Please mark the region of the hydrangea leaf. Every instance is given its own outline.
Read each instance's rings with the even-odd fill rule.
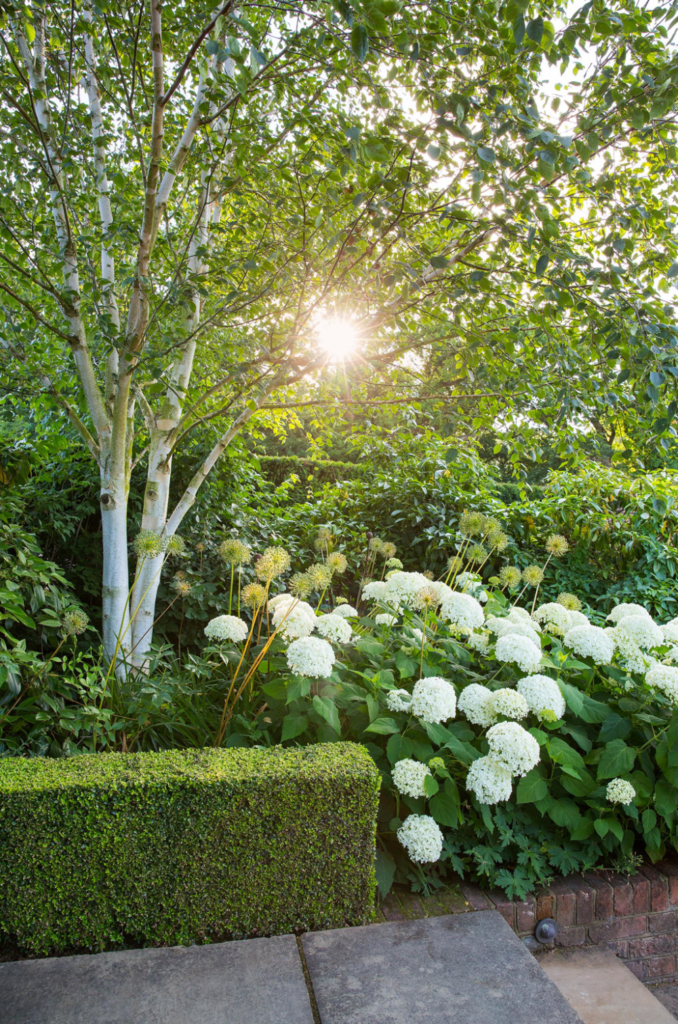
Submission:
[[[621,739],[616,739],[607,743],[598,766],[597,778],[601,780],[615,778],[631,771],[636,757],[636,752]]]

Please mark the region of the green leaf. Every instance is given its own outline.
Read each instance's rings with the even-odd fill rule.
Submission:
[[[635,762],[636,752],[621,739],[616,739],[607,743],[598,766],[597,776],[599,780],[609,779],[623,775],[631,771]]]
[[[580,753],[558,736],[554,736],[549,739],[548,745],[549,753],[553,761],[561,765],[571,767],[577,769],[585,769],[584,761]]]
[[[547,268],[550,260],[550,255],[546,253],[541,255],[537,261],[535,271],[537,277],[542,277]]]
[[[367,30],[363,24],[354,24],[351,33],[351,47],[354,54],[361,64],[366,58],[369,51],[369,38]]]
[[[406,655],[402,651],[398,651],[395,657],[395,661],[401,678],[404,679],[413,677],[418,672],[419,666],[419,662]]]
[[[382,900],[387,895],[391,888],[395,874],[396,866],[395,862],[390,853],[378,848],[376,854],[375,871],[378,889]]]
[[[436,779],[433,776],[429,775],[424,778],[424,787],[426,796],[430,798],[436,795],[439,790],[439,785]]]
[[[312,703],[315,710],[340,737],[341,734],[341,727],[337,707],[331,698],[314,695]]]
[[[367,654],[368,656],[376,658],[380,657],[384,651],[384,645],[377,641],[370,638],[361,637],[356,643],[355,647],[359,651]]]
[[[537,45],[541,44],[544,32],[544,21],[540,15],[529,22],[526,27],[526,34],[528,38]]]
[[[380,717],[373,722],[363,731],[383,735],[387,735],[399,733],[401,728],[394,719],[386,717]]]
[[[290,739],[294,739],[305,731],[308,725],[308,720],[305,716],[297,714],[291,714],[286,716],[283,722],[282,734],[281,738],[283,742]]]
[[[488,163],[492,163],[495,161],[496,157],[494,150],[488,147],[478,147],[477,154],[480,160]]]
[[[524,40],[526,29],[525,21],[522,13],[519,13],[514,20],[512,27],[512,32],[516,45],[520,45]]]
[[[393,764],[400,760],[411,757],[413,750],[413,745],[411,740],[399,734],[395,734],[390,737],[387,743],[386,751],[389,762]]]
[[[518,804],[532,803],[545,798],[548,794],[548,787],[546,782],[537,768],[533,769],[519,781],[516,792],[516,799]]]
[[[288,686],[286,682],[282,680],[275,680],[262,686],[263,692],[268,696],[278,700],[284,700],[288,695]]]
[[[665,779],[659,779],[656,784],[655,789],[654,805],[658,813],[663,816],[671,813],[678,809],[678,789]]]
[[[557,800],[554,799],[548,809],[548,814],[556,825],[567,828],[570,832],[574,831],[578,826],[582,816],[575,802],[566,798],[561,798]]]
[[[430,799],[429,804],[429,811],[432,817],[441,825],[451,828],[455,828],[463,821],[459,791],[455,781],[449,778],[445,780],[444,789]]]
[[[603,838],[608,834],[609,828],[608,821],[604,819],[597,819],[594,823],[595,830],[600,837]]]

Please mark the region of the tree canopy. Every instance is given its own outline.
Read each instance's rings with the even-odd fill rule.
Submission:
[[[670,444],[677,343],[670,294],[676,263],[674,172],[678,66],[672,44],[673,8],[594,0],[573,11],[560,4],[375,0],[304,3],[128,3],[47,3],[3,5],[0,235],[3,362],[11,386],[64,413],[99,465],[104,546],[104,632],[107,651],[147,651],[163,552],[222,452],[253,415],[270,424],[305,402],[336,411],[406,400],[442,402],[463,440],[487,424],[517,425],[516,459],[549,428],[561,430],[560,450],[566,456],[586,429],[630,437],[634,429]],[[127,508],[132,467],[147,466],[142,528],[160,541],[139,555],[132,601],[128,602]],[[318,322],[330,316],[349,321],[358,338],[357,352],[339,373],[318,341]],[[172,457],[197,436],[211,439],[183,494],[169,504]]]

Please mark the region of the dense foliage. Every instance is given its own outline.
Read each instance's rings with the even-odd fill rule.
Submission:
[[[0,782],[0,936],[32,954],[106,949],[132,945],[175,944],[366,923],[374,899],[374,830],[379,777],[369,757],[358,745],[337,744],[293,750],[167,752],[160,754],[110,755],[63,760],[17,759],[4,763]]]

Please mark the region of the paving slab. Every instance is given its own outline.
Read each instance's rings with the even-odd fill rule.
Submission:
[[[320,932],[304,935],[302,941],[322,1024],[545,1024],[583,1024],[578,1016],[498,912],[483,912]]]
[[[313,1024],[313,1018],[295,936],[283,936],[201,946],[149,949],[23,961],[0,964],[0,1019],[3,1024]]]
[[[544,970],[579,1014],[585,1024],[676,1024],[675,1018],[610,949],[599,947],[587,947],[575,950],[560,949],[543,955],[538,959]]]
[[[674,1017],[678,1021],[678,984],[673,982],[651,987],[650,991]]]

